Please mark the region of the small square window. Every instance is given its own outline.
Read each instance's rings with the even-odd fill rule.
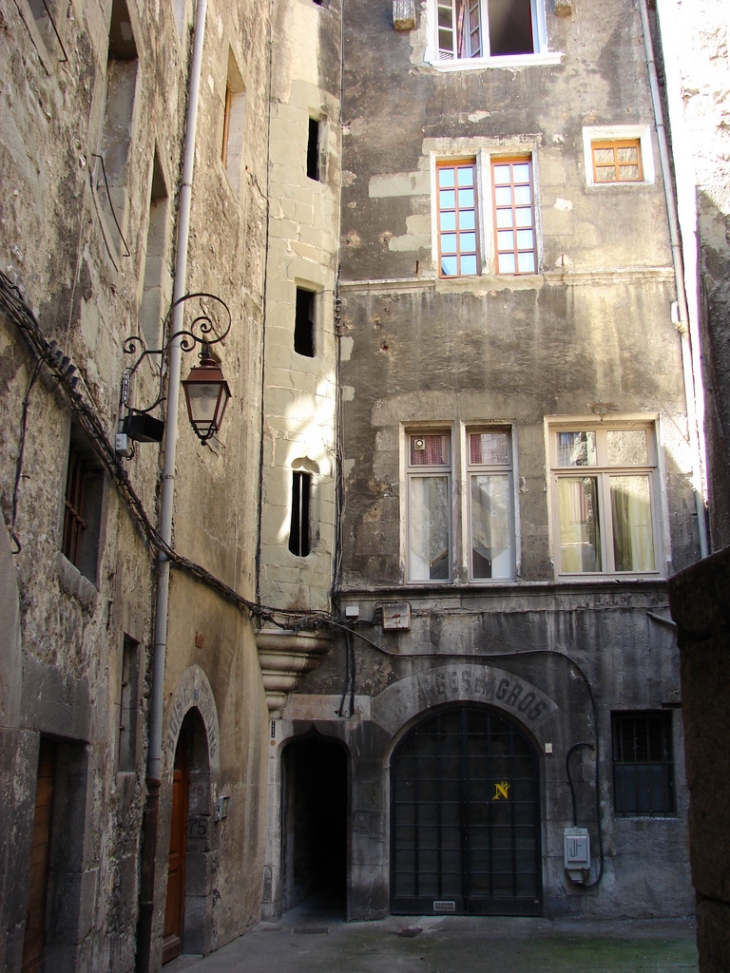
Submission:
[[[614,807],[617,815],[630,816],[655,816],[675,813],[674,779],[671,712],[612,713],[613,766],[614,780]]]
[[[634,182],[642,182],[644,178],[642,169],[641,148],[640,139],[632,139],[597,141],[591,142],[594,184]]]

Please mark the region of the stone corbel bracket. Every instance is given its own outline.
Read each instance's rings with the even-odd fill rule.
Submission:
[[[263,629],[257,632],[256,639],[268,708],[272,717],[277,718],[287,699],[289,693],[293,691],[304,674],[318,668],[323,655],[332,647],[332,636],[319,632],[297,632],[282,630]]]

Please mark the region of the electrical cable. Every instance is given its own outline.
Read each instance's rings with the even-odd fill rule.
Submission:
[[[18,453],[16,463],[16,472],[12,500],[11,537],[17,548],[13,553],[18,555],[22,549],[22,545],[15,531],[16,525],[19,487],[23,465],[26,433],[30,394],[40,373],[43,363],[39,360],[34,367],[23,401],[22,408],[21,427],[18,445]]]
[[[200,565],[181,555],[165,542],[151,521],[107,435],[92,399],[91,404],[78,390],[79,380],[69,359],[59,357],[55,344],[44,337],[36,318],[18,287],[0,270],[0,307],[11,321],[19,328],[37,359],[34,372],[43,364],[58,379],[58,386],[108,472],[140,531],[155,551],[163,553],[173,565],[216,591],[229,601],[246,610],[253,616],[283,629],[296,631],[335,627],[348,633],[346,639],[359,638],[379,652],[393,658],[444,658],[434,653],[397,653],[389,650],[339,621],[331,612],[320,610],[302,610],[281,609],[248,600]],[[448,659],[489,660],[548,655],[565,659],[581,677],[589,693],[594,724],[596,763],[595,790],[600,863],[597,879],[583,888],[593,888],[601,881],[604,864],[599,791],[599,729],[596,702],[590,682],[581,667],[567,654],[551,649],[533,649],[478,657],[464,654],[449,654]],[[355,677],[354,670],[354,646],[352,646],[349,667],[349,679],[341,705],[341,710],[349,688],[351,714],[354,710]]]

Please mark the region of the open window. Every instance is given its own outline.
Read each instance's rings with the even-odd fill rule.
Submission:
[[[133,131],[134,110],[138,69],[138,54],[130,15],[125,0],[113,0],[108,40],[105,105],[100,154],[96,161],[95,182],[96,197],[103,215],[107,241],[116,251],[117,255],[128,251],[124,236],[128,207],[129,157]]]
[[[240,192],[241,175],[242,171],[244,136],[245,108],[246,97],[243,81],[232,51],[229,48],[228,67],[224,96],[223,129],[221,159],[230,183],[236,193]]]
[[[172,281],[167,265],[167,253],[169,198],[166,183],[158,154],[155,152],[152,173],[147,232],[142,296],[139,309],[139,320],[142,333],[148,348],[159,348],[162,342],[161,328],[166,305],[171,295]]]
[[[440,62],[532,55],[546,49],[544,19],[544,12],[541,7],[542,0],[432,0],[432,14],[435,20],[437,57]]]

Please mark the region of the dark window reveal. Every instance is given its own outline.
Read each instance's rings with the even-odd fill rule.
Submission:
[[[612,719],[614,775],[614,803],[616,815],[651,816],[673,813],[675,808],[671,712],[648,712],[644,713],[614,713]]]
[[[97,567],[103,495],[103,473],[87,450],[72,437],[69,454],[64,510],[62,552],[91,583],[96,583]]]
[[[294,334],[294,349],[296,353],[308,357],[314,357],[314,330],[315,308],[315,296],[313,292],[297,288],[296,293],[295,327]]]
[[[294,470],[292,480],[292,501],[291,524],[289,543],[289,551],[296,556],[305,557],[310,553],[310,531],[309,522],[310,514],[311,474]]]
[[[309,118],[307,156],[307,175],[310,179],[319,181],[321,177],[320,174],[320,164],[319,157],[320,147],[319,143],[320,139],[319,134],[320,124],[317,119]]]

